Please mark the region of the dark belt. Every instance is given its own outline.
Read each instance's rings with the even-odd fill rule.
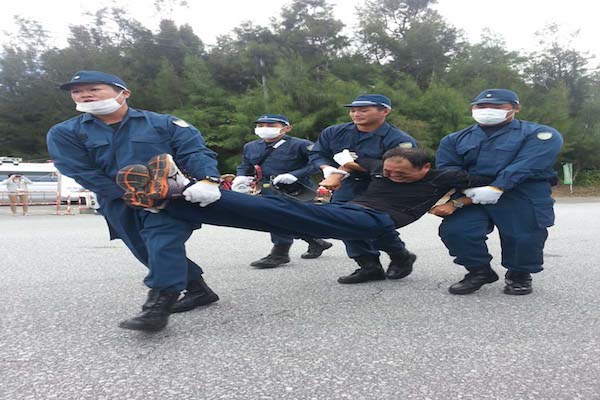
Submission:
[[[552,186],[556,186],[558,183],[558,179],[555,175],[554,177],[545,178],[541,178],[537,179],[532,178],[524,180],[523,183],[543,182],[547,182]]]

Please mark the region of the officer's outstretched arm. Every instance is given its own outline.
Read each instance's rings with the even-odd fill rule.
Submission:
[[[175,160],[178,166],[197,179],[202,179],[207,176],[216,177],[220,176],[217,166],[217,154],[208,148],[199,130],[186,122],[170,116],[171,124],[169,125],[172,136],[171,146],[174,150]]]
[[[456,151],[456,146],[452,135],[443,138],[440,143],[438,150],[436,154],[436,168],[441,169],[464,169],[464,160],[462,156]]]
[[[547,171],[553,168],[563,144],[563,139],[559,132],[550,128],[536,133],[530,134],[526,141],[510,164],[497,174],[496,179],[489,185],[500,188],[503,192],[511,189],[526,179],[547,174]]]
[[[47,142],[48,150],[56,168],[63,174],[72,178],[78,183],[89,190],[108,200],[112,200],[120,198],[125,192],[117,185],[115,181],[102,172],[97,166],[93,165],[84,144],[67,131],[56,126],[51,128],[47,135]]]
[[[333,161],[333,153],[331,150],[331,126],[322,131],[317,140],[314,144],[309,151],[309,162],[318,168],[322,169],[327,166],[332,166],[336,164]]]

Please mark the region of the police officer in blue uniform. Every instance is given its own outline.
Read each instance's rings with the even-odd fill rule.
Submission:
[[[488,89],[480,93],[472,102],[472,114],[477,124],[449,135],[442,139],[436,156],[438,168],[462,169],[471,174],[495,177],[494,181],[486,187],[468,189],[464,192],[475,204],[465,208],[455,202],[456,211],[444,219],[439,230],[440,237],[457,263],[469,270],[464,279],[448,288],[451,294],[466,294],[474,292],[484,285],[498,280],[498,276],[490,266],[491,258],[486,243],[487,236],[496,227],[501,238],[502,254],[502,264],[506,269],[504,293],[511,295],[524,295],[532,292],[532,274],[542,271],[544,244],[547,238],[547,228],[554,224],[553,200],[551,196],[551,183],[557,179],[553,167],[563,143],[562,135],[550,126],[514,119],[521,108],[517,94],[507,89]]]
[[[262,182],[255,182],[260,189],[260,195],[275,195],[268,186],[271,176],[274,184],[291,184],[299,182],[309,187],[315,187],[309,177],[320,170],[309,162],[309,149],[314,145],[311,141],[294,137],[287,135],[292,131],[292,126],[286,116],[278,114],[264,114],[255,121],[255,134],[261,138],[245,144],[243,149],[242,162],[237,168],[237,175],[232,184],[232,190],[240,192],[246,192],[254,179],[255,165],[259,165],[262,171]],[[289,252],[294,240],[293,236],[271,233],[272,248],[269,255],[249,264],[256,268],[274,268],[290,261]],[[304,259],[312,259],[317,258],[333,245],[325,240],[306,237],[301,238],[309,244],[308,251],[300,256]]]
[[[326,179],[333,173],[348,175],[342,182],[341,187],[334,191],[332,202],[346,202],[363,193],[371,181],[369,174],[355,171],[350,173],[339,168],[339,164],[333,158],[347,150],[356,158],[381,159],[386,151],[396,147],[412,148],[417,146],[416,140],[404,132],[384,121],[391,111],[391,102],[389,98],[379,94],[360,95],[350,104],[345,105],[353,122],[328,127],[323,130],[311,151],[310,159],[313,164],[321,169]],[[356,261],[360,268],[350,275],[338,278],[338,282],[345,284],[361,283],[372,280],[391,279],[399,279],[408,275],[416,258],[414,254],[410,253],[398,236],[391,239],[388,235],[386,244],[375,241],[345,240],[347,255]],[[391,260],[387,272],[384,271],[379,260],[379,249],[388,249]]]
[[[199,131],[184,121],[174,117],[128,107],[127,100],[131,94],[123,80],[116,76],[98,71],[79,71],[61,89],[68,90],[82,115],[70,119],[52,127],[47,136],[48,149],[58,170],[74,179],[83,186],[96,193],[103,215],[108,223],[112,239],[119,238],[124,242],[137,259],[149,268],[149,273],[144,282],[151,289],[140,315],[120,323],[121,328],[146,331],[159,331],[167,325],[170,312],[180,312],[217,301],[218,297],[204,282],[201,268],[186,257],[185,242],[197,226],[171,217],[152,208],[151,212],[131,206],[149,207],[116,184],[115,179],[120,168],[133,163],[146,163],[152,157],[162,153],[170,153],[187,172],[199,180],[184,192],[184,196],[204,207],[220,198],[216,154],[207,148]],[[175,304],[184,288],[188,292],[179,303]]]

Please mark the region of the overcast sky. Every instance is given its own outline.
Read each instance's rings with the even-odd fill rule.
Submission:
[[[487,27],[504,38],[510,50],[535,50],[537,42],[534,34],[553,22],[560,24],[566,32],[581,31],[575,45],[578,49],[600,56],[600,24],[592,5],[596,1],[572,0],[508,0],[496,1],[474,0],[438,0],[437,9],[449,23],[464,31],[468,40],[472,43],[478,42],[482,30]],[[14,33],[13,15],[19,15],[36,19],[46,28],[59,46],[64,46],[69,24],[80,24],[86,20],[81,17],[85,11],[94,11],[103,6],[119,5],[129,10],[130,14],[150,28],[156,29],[160,16],[155,13],[152,0],[100,0],[96,1],[80,0],[3,0],[0,18],[0,29]],[[278,16],[280,9],[289,1],[281,0],[188,0],[189,7],[170,16],[179,24],[188,23],[206,44],[212,44],[217,36],[228,33],[242,21],[250,20],[259,25],[268,25],[271,17]],[[356,6],[362,4],[364,0],[335,0],[335,16],[346,24],[348,35],[356,24]]]

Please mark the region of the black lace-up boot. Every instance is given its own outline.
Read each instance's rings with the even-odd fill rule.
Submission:
[[[258,260],[251,263],[250,266],[261,269],[274,268],[286,263],[290,262],[289,251],[292,245],[274,245],[269,255],[263,258]]]
[[[163,292],[153,289],[149,291],[147,300],[143,307],[144,309],[139,315],[125,321],[121,322],[119,326],[124,329],[136,330],[150,332],[157,332],[161,330],[167,325],[171,308],[175,303],[179,296],[179,292]]]
[[[505,284],[504,293],[511,295],[524,295],[532,293],[533,290],[532,285],[532,278],[530,273],[526,272],[513,271],[509,270],[505,276]]]
[[[412,273],[413,269],[413,265],[417,259],[416,255],[412,253],[405,249],[402,253],[394,254],[390,254],[390,263],[386,272],[386,277],[393,280],[396,279],[401,279],[407,276]]]
[[[342,284],[354,284],[377,280],[385,280],[385,272],[377,256],[362,256],[354,258],[361,268],[355,270],[352,274],[338,278],[338,282]]]
[[[320,257],[324,251],[332,247],[334,245],[329,242],[322,239],[301,239],[306,241],[309,245],[307,252],[303,253],[300,258],[307,259],[314,259]]]
[[[460,281],[454,284],[449,287],[449,292],[453,294],[470,294],[480,289],[483,285],[497,281],[499,278],[497,274],[488,266],[484,267],[470,269],[468,274]]]
[[[219,296],[208,286],[202,277],[199,277],[199,279],[189,282],[184,297],[175,303],[171,309],[171,313],[176,313],[189,311],[194,309],[197,307],[210,304],[219,300]]]

